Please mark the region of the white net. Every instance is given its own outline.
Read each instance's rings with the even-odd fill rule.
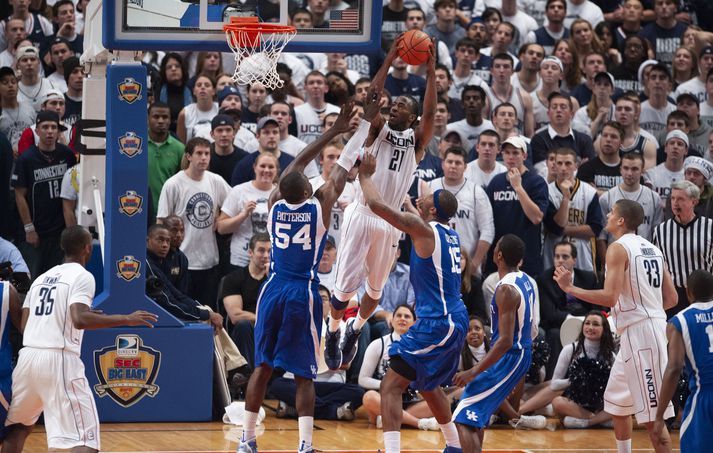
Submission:
[[[264,29],[257,24],[254,26],[239,27],[226,30],[226,37],[228,44],[235,55],[236,66],[233,79],[237,84],[245,85],[259,82],[269,89],[281,88],[283,83],[276,70],[277,61],[286,44],[296,35],[295,29],[274,31],[269,29]],[[256,30],[267,30],[262,33]]]

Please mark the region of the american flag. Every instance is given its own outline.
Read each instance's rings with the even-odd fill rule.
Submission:
[[[353,30],[359,28],[359,13],[358,9],[350,8],[349,9],[339,10],[331,10],[329,17],[329,28],[332,29]]]

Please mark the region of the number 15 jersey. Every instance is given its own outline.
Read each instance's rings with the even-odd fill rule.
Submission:
[[[621,334],[625,328],[642,320],[658,318],[665,320],[666,314],[663,308],[663,300],[662,289],[665,264],[662,252],[653,244],[639,235],[628,233],[619,238],[615,243],[620,244],[627,251],[628,259],[627,280],[612,313],[618,333]]]
[[[284,199],[277,202],[272,206],[268,218],[268,229],[271,239],[271,262],[270,266],[271,274],[292,279],[311,280],[319,281],[317,271],[323,252],[326,239],[326,229],[324,225],[321,206],[316,198],[312,197],[297,205],[287,203]]]
[[[83,330],[74,328],[69,307],[75,303],[80,303],[91,307],[95,291],[95,282],[93,276],[84,267],[77,263],[67,263],[54,267],[38,277],[32,285],[23,304],[23,309],[29,309],[29,315],[23,337],[23,346],[40,349],[53,349],[66,351],[80,356]]]

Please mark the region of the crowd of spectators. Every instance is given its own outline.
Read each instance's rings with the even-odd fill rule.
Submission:
[[[661,247],[681,297],[669,316],[684,308],[686,278],[696,269],[713,270],[713,42],[697,31],[713,31],[713,2],[706,0],[384,0],[381,50],[373,55],[334,53],[283,54],[276,68],[284,86],[270,91],[259,83],[237,87],[231,79],[233,55],[216,52],[147,52],[143,56],[150,86],[148,117],[148,223],[165,225],[148,233],[149,266],[166,287],[152,298],[183,320],[205,320],[228,333],[251,369],[253,362],[253,331],[258,290],[269,274],[268,198],[280,174],[303,148],[330,128],[346,99],[356,98],[357,126],[369,83],[394,40],[405,30],[421,29],[435,38],[437,48],[435,134],[402,209],[415,211],[420,196],[440,188],[454,193],[460,205],[452,223],[463,245],[463,298],[478,330],[489,330],[493,245],[508,232],[520,236],[529,247],[521,268],[539,284],[540,335],[551,353],[544,367],[556,412],[574,418],[588,418],[568,403],[562,363],[603,351],[608,362],[611,348],[590,349],[595,335],[585,329],[577,345],[561,345],[559,332],[564,319],[578,315],[601,327],[605,320],[589,320],[595,307],[564,294],[552,280],[553,266],[570,268],[579,287],[597,288],[604,279],[606,250],[611,240],[604,228],[609,211],[618,199],[638,200],[647,215],[638,233]],[[0,6],[0,233],[0,263],[8,261],[18,277],[35,277],[60,262],[59,236],[65,227],[77,223],[78,159],[75,132],[83,101],[83,12],[90,0],[11,0]],[[388,364],[384,346],[413,324],[413,290],[408,282],[409,241],[404,236],[378,311],[367,325],[360,352],[349,370],[333,372],[320,368],[317,417],[351,419],[363,400],[372,421],[378,420],[378,378]],[[328,242],[318,271],[326,301],[332,289],[344,210],[358,191],[354,173],[332,211]],[[423,68],[395,59],[386,81],[381,114],[388,118],[392,101],[405,94],[421,101],[426,85]],[[305,0],[303,5],[290,1],[292,23],[298,28],[316,27],[329,18],[324,8],[345,8],[349,1]],[[351,132],[340,134],[305,171],[315,190],[325,182]],[[272,383],[271,394],[280,396],[280,415],[292,415],[294,384],[286,375]],[[426,429],[434,425],[416,402],[408,400],[405,423]],[[473,334],[463,352],[470,362],[482,356],[484,334]],[[607,422],[597,405],[588,405],[596,423]]]

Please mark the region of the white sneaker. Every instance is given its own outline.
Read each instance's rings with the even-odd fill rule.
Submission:
[[[440,430],[440,426],[435,417],[425,418],[419,419],[418,425],[419,429],[429,431],[436,431]]]
[[[382,429],[383,427],[383,423],[381,414],[376,417],[375,424],[377,429]]]
[[[546,428],[547,424],[547,420],[544,416],[538,415],[529,416],[527,415],[521,415],[518,419],[514,419],[509,422],[511,426],[516,429],[532,429],[537,430]]]
[[[344,420],[349,421],[354,420],[355,416],[353,409],[351,407],[351,402],[347,402],[337,408],[337,416],[338,420]]]
[[[589,427],[589,420],[585,419],[568,416],[566,416],[562,421],[564,427],[572,429],[584,429]]]

